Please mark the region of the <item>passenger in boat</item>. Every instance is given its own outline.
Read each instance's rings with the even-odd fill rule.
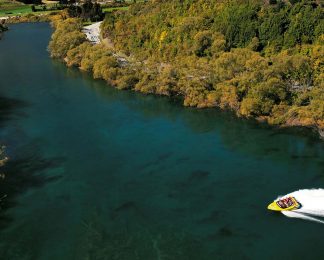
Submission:
[[[285,199],[284,198],[284,202],[287,208],[288,207],[289,207],[293,205],[293,202],[291,198],[289,197]]]
[[[277,202],[280,207],[282,208],[286,208],[287,206],[284,200],[280,200]]]

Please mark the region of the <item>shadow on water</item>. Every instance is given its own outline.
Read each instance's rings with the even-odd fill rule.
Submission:
[[[10,216],[6,214],[6,210],[15,206],[16,202],[15,198],[19,195],[27,191],[28,189],[40,187],[49,182],[57,180],[61,176],[47,176],[43,174],[45,170],[57,167],[63,162],[62,158],[49,158],[51,159],[43,158],[37,151],[37,145],[33,144],[29,144],[24,147],[20,147],[20,154],[13,156],[16,158],[11,158],[1,170],[5,173],[5,177],[0,180],[0,197],[3,198],[0,202],[0,229],[6,228],[11,220]],[[23,109],[29,106],[25,101],[23,101],[16,99],[0,96],[0,127],[4,126],[8,120],[12,120],[17,118],[26,116]],[[30,151],[34,151],[32,154],[23,151]]]
[[[4,33],[2,32],[0,32],[0,40],[2,40],[4,36]]]
[[[7,210],[16,206],[17,202],[16,198],[30,189],[35,188],[39,188],[50,182],[56,181],[62,177],[61,175],[47,176],[45,171],[59,167],[63,164],[64,159],[60,157],[50,158],[44,158],[37,150],[33,143],[19,149],[19,154],[15,155],[15,158],[10,158],[2,170],[5,174],[5,178],[0,180],[0,187],[1,195],[4,199],[1,201],[0,208],[0,230],[8,227],[12,220],[10,216],[7,212]],[[33,150],[32,154],[23,151],[30,151]]]
[[[25,149],[29,150],[30,148],[26,147],[22,150],[22,154],[11,160],[4,166],[5,178],[0,183],[0,188],[1,194],[5,194],[6,199],[1,202],[0,223],[0,229],[6,228],[11,220],[10,216],[5,211],[17,205],[16,197],[24,193],[32,188],[39,188],[50,182],[56,181],[62,177],[59,175],[47,176],[44,171],[59,167],[63,162],[63,158],[45,158],[36,152],[33,154],[28,154],[24,155],[23,152]]]
[[[8,120],[10,120],[18,116],[22,116],[24,115],[23,112],[17,110],[20,109],[27,107],[28,105],[26,102],[16,99],[0,96],[0,127],[4,125],[4,123]]]
[[[240,118],[230,111],[223,111],[216,108],[206,109],[186,108],[181,105],[182,101],[178,99],[172,99],[165,97],[151,95],[147,95],[130,91],[123,91],[117,90],[107,85],[106,82],[99,80],[93,80],[91,75],[85,72],[81,72],[77,69],[73,68],[66,69],[63,64],[55,62],[55,68],[69,77],[78,78],[82,77],[86,82],[85,86],[90,86],[100,97],[110,102],[121,102],[128,107],[131,111],[135,111],[145,118],[150,119],[162,118],[171,122],[181,121],[195,133],[200,134],[215,134],[219,135],[223,146],[227,149],[231,151],[239,152],[245,155],[278,160],[286,159],[293,160],[297,159],[306,160],[319,160],[324,156],[321,152],[324,148],[324,144],[317,133],[310,129],[300,127],[280,128],[263,123],[258,122],[252,119]]]

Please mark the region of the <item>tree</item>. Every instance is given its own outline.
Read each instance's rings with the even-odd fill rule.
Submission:
[[[290,13],[290,24],[288,29],[284,36],[285,44],[286,47],[292,47],[298,44],[306,43],[311,44],[316,38],[315,31],[316,27],[319,23],[324,17],[324,15],[320,7],[315,8],[311,5],[306,4],[302,3],[297,3],[299,4],[295,4]]]
[[[212,45],[213,41],[212,40],[212,33],[209,31],[203,31],[197,33],[194,38],[195,42],[194,53],[199,57],[207,56],[211,55],[210,49]]]
[[[285,7],[277,11],[274,9],[268,9],[265,14],[258,30],[259,37],[261,46],[266,47],[275,44],[278,52],[282,48],[283,44],[283,38],[284,34],[289,26],[288,11],[289,9]]]
[[[68,0],[59,0],[59,4],[62,5],[67,5],[68,4]]]
[[[230,3],[222,10],[221,14],[216,17],[214,26],[216,30],[220,32],[225,36],[226,40],[226,44],[227,48],[240,47],[244,47],[250,42],[252,38],[257,36],[257,28],[258,26],[257,13],[259,9],[258,5],[250,4],[240,4]]]
[[[75,17],[80,18],[85,21],[89,20],[93,22],[95,21],[99,21],[103,19],[104,15],[100,4],[96,3],[92,3],[92,0],[87,0],[82,4],[81,8],[80,6],[75,6],[74,4],[70,4],[69,9],[68,7],[68,12],[71,17]]]
[[[74,18],[70,18],[62,23],[58,23],[55,31],[52,36],[50,41],[49,48],[51,52],[51,56],[55,58],[65,58],[69,50],[74,48],[78,46],[83,43],[86,39],[85,35],[81,32],[82,24],[80,20]]]

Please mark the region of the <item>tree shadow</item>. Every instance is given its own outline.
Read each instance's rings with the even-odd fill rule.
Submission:
[[[23,116],[24,114],[23,112],[16,110],[18,109],[25,108],[29,105],[26,102],[16,99],[0,96],[0,127],[2,127],[6,121],[13,119],[17,116]]]
[[[13,219],[7,211],[10,208],[17,206],[17,197],[32,188],[39,188],[51,182],[59,180],[63,176],[59,175],[52,175],[46,174],[46,171],[57,168],[63,164],[64,160],[62,157],[45,158],[35,151],[34,154],[23,156],[19,156],[15,159],[9,161],[3,168],[3,172],[5,172],[5,178],[0,181],[0,186],[1,196],[4,195],[4,199],[0,203],[0,230],[8,227],[10,223]]]

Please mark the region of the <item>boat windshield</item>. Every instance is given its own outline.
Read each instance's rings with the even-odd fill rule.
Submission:
[[[290,207],[294,204],[293,200],[289,197],[289,198],[282,199],[278,201],[277,200],[277,204],[279,207],[284,209]]]

